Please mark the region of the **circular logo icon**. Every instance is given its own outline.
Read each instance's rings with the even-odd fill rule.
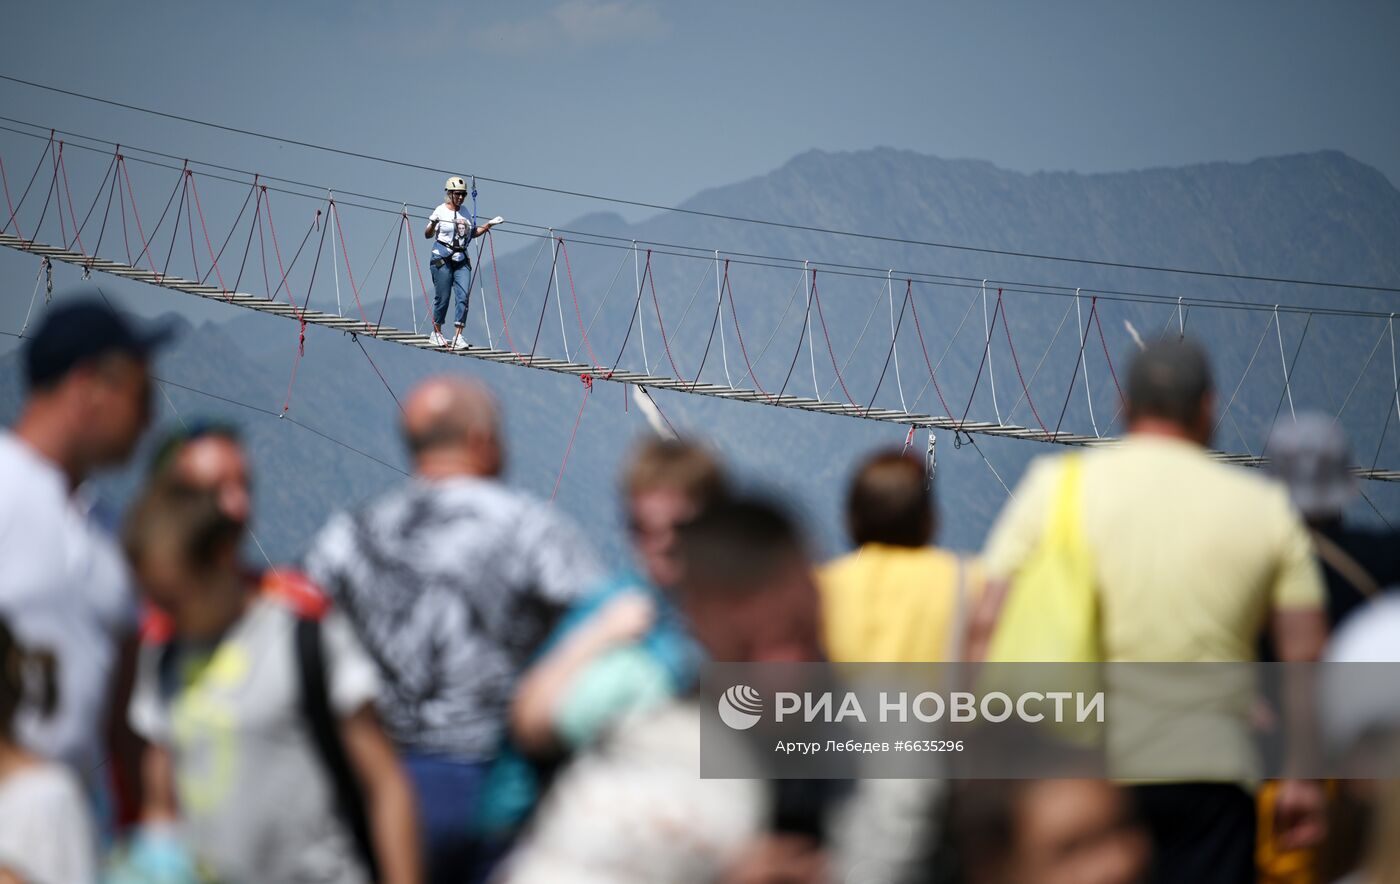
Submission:
[[[762,697],[756,689],[746,685],[736,685],[725,691],[718,703],[718,710],[721,720],[729,727],[736,730],[746,730],[757,724],[760,719],[763,709]]]

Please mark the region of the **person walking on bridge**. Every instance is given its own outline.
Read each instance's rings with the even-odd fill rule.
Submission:
[[[463,333],[470,297],[472,268],[467,250],[470,240],[483,234],[504,219],[497,217],[479,225],[471,218],[462,214],[461,209],[467,195],[467,183],[462,177],[452,176],[445,183],[445,201],[434,210],[424,231],[424,237],[434,239],[430,261],[430,267],[435,289],[433,309],[433,332],[429,341],[436,346],[449,346],[442,332],[454,287],[457,291],[457,305],[455,315],[455,335],[451,342],[451,349],[464,349],[466,345]]]

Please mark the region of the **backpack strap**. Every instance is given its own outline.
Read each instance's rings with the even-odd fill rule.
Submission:
[[[331,707],[326,675],[325,659],[320,620],[299,615],[295,630],[296,654],[300,683],[301,711],[311,735],[316,752],[333,786],[337,813],[351,834],[358,852],[372,880],[379,880],[379,869],[373,845],[364,795],[350,763],[339,730],[339,722]]]
[[[1380,591],[1380,586],[1374,577],[1352,556],[1339,545],[1317,530],[1310,530],[1315,552],[1320,560],[1334,570],[1368,601],[1373,600]]]
[[[967,582],[968,561],[961,555],[957,555],[954,588],[954,606],[953,615],[950,619],[950,626],[945,653],[947,662],[961,662],[965,654],[966,635],[968,623],[968,612],[969,604]]]

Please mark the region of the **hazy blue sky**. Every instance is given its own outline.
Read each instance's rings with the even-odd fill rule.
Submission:
[[[1338,148],[1400,180],[1400,4],[1393,2],[874,2],[740,2],[664,3],[657,0],[558,0],[485,4],[180,0],[176,2],[4,3],[0,72],[237,125],[466,171],[665,203],[678,202],[702,188],[759,174],[810,148],[847,150],[886,145],[944,156],[982,158],[1016,170],[1103,171]],[[3,114],[193,156],[359,188],[420,188],[405,199],[436,200],[438,181],[320,159],[313,155],[165,124],[0,82]],[[538,195],[493,193],[495,206],[508,204],[517,215],[563,221],[595,206]]]

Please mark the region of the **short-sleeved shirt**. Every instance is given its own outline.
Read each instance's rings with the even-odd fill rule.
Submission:
[[[436,223],[435,239],[431,254],[438,257],[446,257],[453,254],[454,236],[460,251],[464,249],[476,233],[469,217],[443,203],[438,206],[431,214],[429,220]]]
[[[175,645],[174,656],[162,667],[163,645],[143,647],[128,718],[134,730],[153,743],[167,748],[172,755],[182,834],[200,862],[224,881],[359,882],[368,880],[352,838],[338,815],[333,783],[328,778],[301,705],[301,681],[295,641],[296,613],[284,602],[261,595],[218,643],[210,646]],[[374,701],[378,689],[377,671],[344,620],[334,611],[322,620],[325,674],[331,710],[342,721]]]
[[[0,868],[15,871],[24,881],[45,882],[88,882],[95,880],[96,839],[88,801],[75,775],[63,765],[43,763],[18,770],[0,780]]]
[[[979,575],[970,563],[961,563],[955,554],[931,547],[912,548],[871,543],[824,566],[819,573],[826,651],[833,662],[939,662],[955,656],[954,623],[959,620],[959,592],[963,593],[962,605],[967,606],[978,591]]]
[[[501,744],[506,713],[516,679],[559,618],[561,613],[601,576],[591,550],[571,521],[549,506],[493,480],[463,477],[435,481],[415,480],[373,502],[359,512],[334,516],[313,544],[305,569],[349,619],[381,670],[382,686],[378,708],[390,737],[409,751],[467,761],[490,759]]]
[[[114,540],[92,517],[80,494],[72,494],[61,470],[9,432],[0,432],[0,573],[0,612],[23,645],[52,653],[57,661],[58,705],[53,715],[41,717],[24,708],[15,724],[20,742],[39,755],[66,762],[81,773],[99,770],[104,755],[101,740],[113,670],[121,638],[136,631],[137,610],[127,566]]]
[[[1082,527],[1096,564],[1105,659],[1126,662],[1248,662],[1257,658],[1257,643],[1271,609],[1317,609],[1323,604],[1323,587],[1306,529],[1281,486],[1263,476],[1213,460],[1201,446],[1165,437],[1134,435],[1119,444],[1073,456],[1082,457]],[[1034,550],[1042,537],[1053,496],[1058,491],[1061,457],[1037,459],[992,528],[982,561],[990,579],[1010,577]]]
[[[498,876],[506,884],[551,884],[563,881],[587,884],[630,882],[715,882],[751,841],[763,834],[771,799],[765,780],[700,778],[700,711],[696,704],[677,699],[613,730],[599,743],[577,756],[562,772],[543,801],[530,826]]]

